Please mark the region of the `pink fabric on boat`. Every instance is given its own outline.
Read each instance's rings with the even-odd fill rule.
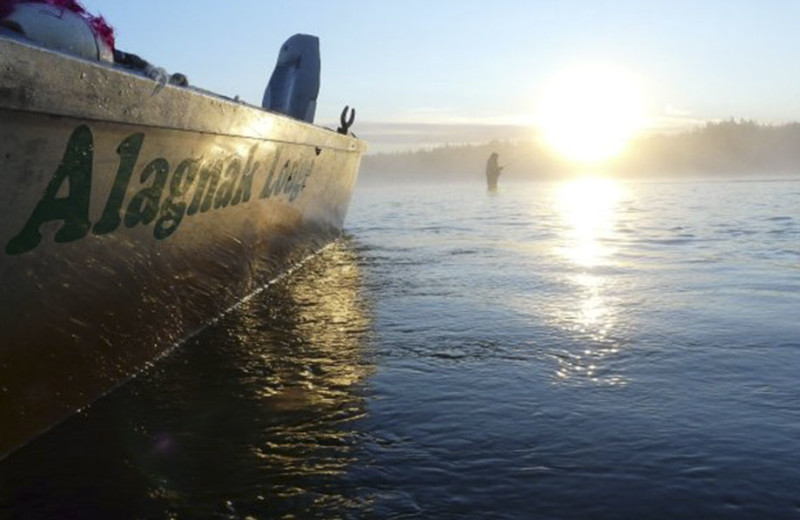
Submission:
[[[113,50],[114,48],[114,30],[102,16],[95,16],[90,13],[76,0],[0,0],[0,19],[3,19],[11,13],[16,5],[26,3],[38,3],[45,4],[69,10],[82,16],[89,24],[95,33]]]

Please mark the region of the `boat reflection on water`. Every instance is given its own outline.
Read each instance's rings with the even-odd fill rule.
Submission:
[[[357,422],[365,413],[362,384],[373,369],[366,349],[371,327],[370,309],[362,294],[362,283],[353,244],[342,239],[243,304],[134,381],[114,391],[85,412],[55,428],[0,464],[0,509],[24,518],[87,517],[121,518],[274,517],[305,511],[309,517],[324,511],[360,509],[364,507],[346,481],[346,468],[356,460],[358,439]]]

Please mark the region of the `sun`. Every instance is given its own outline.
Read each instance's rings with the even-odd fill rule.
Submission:
[[[622,152],[630,140],[644,125],[643,99],[639,82],[635,76],[621,69],[608,66],[591,65],[577,68],[562,72],[546,85],[539,100],[537,115],[538,125],[545,141],[560,155],[567,159],[579,162],[590,163],[613,158]]]

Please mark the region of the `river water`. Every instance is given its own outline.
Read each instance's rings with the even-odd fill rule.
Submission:
[[[585,179],[559,183],[506,184],[494,193],[479,185],[357,187],[344,238],[244,303],[143,374],[0,463],[0,518],[224,518],[412,518],[673,519],[677,518],[800,519],[800,181],[627,182]]]

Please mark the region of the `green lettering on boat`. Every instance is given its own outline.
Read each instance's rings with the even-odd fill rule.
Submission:
[[[113,185],[101,217],[95,224],[92,230],[94,234],[104,234],[109,233],[117,229],[121,222],[120,212],[127,189],[144,140],[144,133],[135,133],[124,139],[117,148],[117,153],[120,157],[119,164]]]
[[[236,205],[242,202],[247,202],[250,200],[254,175],[260,166],[260,162],[254,161],[254,156],[257,150],[257,145],[253,145],[250,150],[246,164],[238,185],[230,203],[232,205]]]
[[[92,132],[87,125],[80,125],[71,134],[61,161],[39,202],[20,233],[10,240],[6,246],[6,253],[13,255],[24,253],[33,249],[40,243],[42,236],[39,230],[42,223],[62,219],[64,223],[54,236],[55,242],[70,242],[84,237],[90,229],[89,213],[94,145]],[[67,197],[57,197],[65,181],[70,183]]]
[[[262,199],[269,197],[273,192],[272,180],[273,180],[279,160],[280,153],[276,152],[267,178],[265,183],[260,193],[259,198]]]
[[[141,175],[141,182],[144,183],[154,174],[154,179],[152,185],[139,191],[132,199],[128,205],[124,219],[125,227],[132,227],[140,223],[146,225],[153,221],[158,213],[162,194],[169,174],[169,164],[164,158],[158,158],[151,161],[144,169]]]
[[[293,183],[293,185],[290,194],[289,201],[292,202],[296,199],[303,190],[305,186],[306,181],[311,172],[313,165],[312,163],[308,163],[297,176]]]
[[[212,159],[190,158],[182,160],[171,174],[168,159],[161,157],[153,158],[143,169],[139,181],[143,186],[132,197],[123,211],[123,207],[146,135],[140,131],[129,135],[115,148],[119,158],[116,173],[101,214],[93,226],[89,218],[95,150],[94,137],[89,126],[84,124],[75,128],[69,138],[62,158],[51,180],[22,230],[6,244],[5,251],[12,256],[36,249],[42,239],[40,228],[45,223],[56,219],[64,222],[53,238],[57,242],[71,242],[85,237],[90,231],[97,236],[115,232],[123,222],[129,228],[154,222],[153,237],[159,240],[169,237],[178,229],[184,217],[249,202],[251,198],[255,178],[261,171],[262,162],[257,160],[258,144],[252,146],[245,161],[239,156]],[[279,150],[274,152],[265,181],[259,194],[260,200],[284,194],[292,203],[305,187],[306,180],[313,170],[313,161],[282,159]]]
[[[192,200],[186,214],[190,216],[200,211],[205,213],[211,206],[218,183],[221,172],[221,162],[217,160],[210,163],[204,163],[201,167],[200,177]]]
[[[193,159],[185,159],[177,167],[170,182],[169,193],[163,204],[159,218],[154,227],[154,237],[160,240],[168,237],[178,228],[186,212],[187,203],[183,199],[195,181],[199,165],[199,160]]]
[[[227,207],[233,196],[235,187],[241,173],[241,163],[238,157],[234,157],[225,170],[225,174],[215,196],[213,208],[216,209]]]

